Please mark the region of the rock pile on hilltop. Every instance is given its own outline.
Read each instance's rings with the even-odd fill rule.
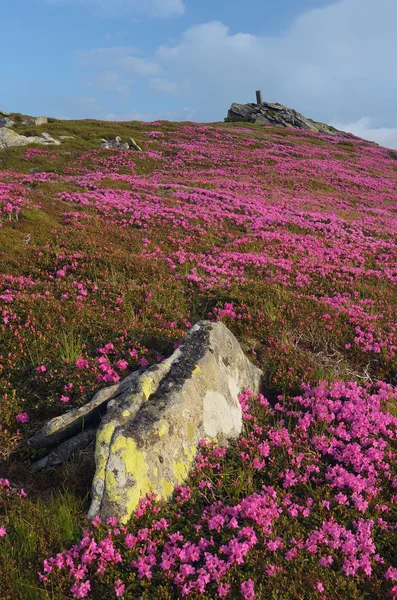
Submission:
[[[261,104],[253,103],[243,104],[233,103],[224,122],[247,122],[265,125],[270,125],[288,128],[293,128],[333,135],[340,135],[350,137],[350,134],[340,131],[328,125],[308,119],[301,114],[278,103],[272,103],[262,102]]]

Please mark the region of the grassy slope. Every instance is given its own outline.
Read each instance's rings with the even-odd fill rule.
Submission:
[[[28,492],[28,498],[21,500],[12,493],[0,501],[0,514],[10,533],[0,550],[3,598],[60,598],[39,590],[36,574],[44,557],[77,540],[88,499],[92,463],[89,455],[82,455],[65,467],[32,477],[27,470],[34,453],[19,444],[46,419],[85,401],[103,382],[97,360],[99,349],[110,342],[115,346],[106,353],[115,377],[170,353],[189,327],[200,318],[222,318],[242,342],[246,351],[265,371],[267,398],[299,392],[303,383],[315,384],[322,379],[395,382],[396,364],[395,210],[397,194],[397,164],[395,154],[359,140],[346,141],[298,132],[233,124],[199,125],[54,121],[40,128],[18,127],[20,133],[43,131],[56,135],[75,135],[59,147],[9,149],[0,154],[0,199],[0,292],[2,321],[0,325],[1,412],[0,417],[0,475]],[[99,137],[132,136],[146,150],[142,153],[97,150]],[[30,422],[18,426],[15,416],[26,411]],[[349,591],[339,597],[360,598],[360,587]],[[88,361],[88,368],[78,369],[75,363],[80,356]]]

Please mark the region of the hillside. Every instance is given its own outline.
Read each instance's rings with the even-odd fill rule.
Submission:
[[[249,124],[139,123],[52,120],[43,126],[15,126],[22,135],[72,136],[56,146],[5,148],[0,156],[0,599],[44,600],[75,597],[140,599],[219,598],[382,600],[397,597],[396,522],[397,514],[396,419],[397,378],[397,153],[360,139]],[[222,320],[238,338],[245,352],[265,373],[265,395],[241,397],[246,433],[226,450],[203,444],[192,479],[178,490],[172,503],[158,505],[149,498],[124,530],[114,522],[90,525],[85,518],[93,472],[93,453],[87,450],[62,467],[32,474],[28,466],[39,456],[25,442],[45,421],[89,400],[97,389],[170,355],[191,326],[201,319]],[[100,147],[100,138],[133,138],[143,151]],[[78,544],[70,554],[59,554]]]

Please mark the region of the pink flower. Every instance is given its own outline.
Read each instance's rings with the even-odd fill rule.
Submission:
[[[35,368],[36,371],[39,372],[43,373],[47,371],[47,369],[45,365],[41,365]]]
[[[244,581],[241,585],[240,590],[244,600],[252,600],[256,597],[254,589],[254,583],[252,579],[251,579]]]
[[[87,360],[81,358],[76,361],[76,367],[79,369],[85,369],[89,367],[89,364]]]
[[[25,412],[20,412],[16,417],[16,421],[19,423],[25,423],[29,422],[30,419],[27,413]]]
[[[0,526],[0,537],[4,537],[7,533],[7,531],[5,527],[4,526]]]
[[[221,583],[218,587],[218,595],[221,597],[226,597],[230,589],[230,584]]]
[[[397,581],[397,568],[391,567],[389,567],[385,574],[385,578],[393,581]]]
[[[119,579],[115,581],[114,588],[115,593],[116,597],[122,597],[124,593],[125,589],[125,584]]]
[[[128,366],[128,365],[127,361],[123,360],[118,360],[116,364],[116,368],[122,371],[126,370]]]
[[[325,588],[324,587],[322,583],[318,581],[314,586],[314,589],[320,592],[320,593],[323,592]]]
[[[149,364],[149,363],[145,358],[141,358],[138,362],[139,365],[143,367],[147,367]]]
[[[62,401],[60,402],[66,403],[70,401],[70,398],[68,396],[64,395],[62,395],[60,399]]]
[[[74,597],[77,598],[82,598],[87,597],[89,592],[91,588],[91,585],[89,580],[85,580],[87,581],[80,583],[82,584],[74,583],[72,586],[70,591],[72,592]]]

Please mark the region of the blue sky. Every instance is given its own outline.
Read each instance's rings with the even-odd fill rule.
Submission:
[[[264,100],[281,102],[312,118],[328,122],[392,147],[397,147],[397,71],[395,67],[397,52],[397,0],[276,0],[43,0],[7,0],[2,7],[1,55],[8,58],[0,63],[0,109],[31,114],[70,118],[94,117],[115,120],[139,119],[148,121],[158,119],[205,121],[223,120],[231,103],[254,101],[256,88],[262,88]]]

